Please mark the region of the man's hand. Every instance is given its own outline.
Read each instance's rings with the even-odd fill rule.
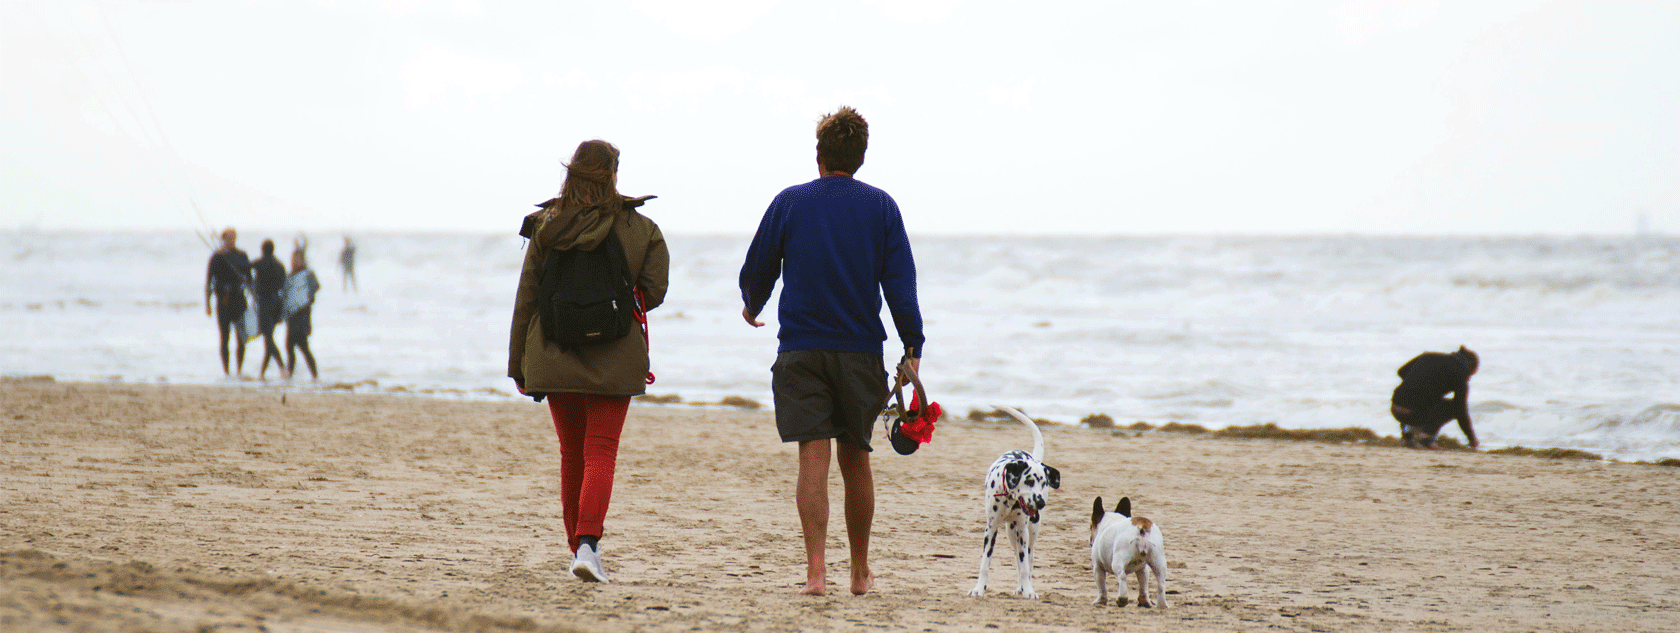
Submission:
[[[895,383],[899,386],[910,384],[910,378],[901,371],[895,371]],[[919,358],[909,357],[907,359],[911,369],[919,377],[920,372],[919,365]]]
[[[211,317],[212,313],[212,309],[211,307],[207,302],[206,307],[206,315]]]
[[[747,307],[743,307],[742,315],[746,323],[754,327],[762,327],[765,325],[763,322],[757,321]]]

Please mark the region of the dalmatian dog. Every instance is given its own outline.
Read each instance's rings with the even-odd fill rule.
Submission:
[[[1041,512],[1046,504],[1050,489],[1060,489],[1060,474],[1057,469],[1043,463],[1044,441],[1036,422],[1011,407],[997,407],[1025,426],[1032,432],[1033,448],[1031,452],[1016,450],[1005,453],[992,463],[985,478],[984,502],[987,514],[987,522],[981,552],[978,580],[968,595],[979,596],[984,594],[988,580],[990,565],[999,530],[1006,528],[1017,555],[1018,584],[1015,593],[1030,599],[1039,597],[1032,584],[1033,547],[1041,525]]]

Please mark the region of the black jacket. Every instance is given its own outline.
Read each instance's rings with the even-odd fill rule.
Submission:
[[[1461,419],[1468,420],[1467,400],[1468,394],[1468,385],[1471,375],[1469,363],[1455,355],[1432,352],[1426,352],[1408,361],[1397,372],[1402,381],[1393,392],[1392,403],[1419,413],[1427,409],[1451,393]]]

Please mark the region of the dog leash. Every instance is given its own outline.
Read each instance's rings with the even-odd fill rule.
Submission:
[[[905,355],[900,362],[895,375],[893,392],[889,396],[884,408],[895,410],[897,417],[907,423],[912,422],[927,414],[930,401],[909,356]],[[912,384],[919,398],[913,398],[913,402],[917,405],[916,410],[907,412],[903,397],[903,387],[906,383],[906,378]],[[889,433],[893,430],[889,428]]]
[[[921,445],[930,441],[936,423],[943,414],[939,405],[931,400],[919,378],[914,361],[907,352],[905,357],[901,359],[892,390],[883,406],[882,421],[889,439],[895,451],[902,455],[912,455]],[[904,403],[903,388],[907,381],[915,387],[909,408]]]

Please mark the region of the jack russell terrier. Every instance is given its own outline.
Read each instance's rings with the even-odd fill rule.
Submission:
[[[1122,497],[1112,514],[1104,511],[1102,499],[1099,495],[1094,501],[1091,520],[1091,547],[1092,567],[1099,594],[1093,605],[1104,606],[1108,597],[1106,575],[1112,573],[1117,577],[1118,588],[1115,604],[1122,607],[1128,603],[1126,575],[1135,573],[1138,584],[1138,607],[1151,607],[1146,590],[1145,566],[1153,570],[1160,607],[1164,609],[1168,607],[1165,588],[1166,561],[1161,530],[1150,519],[1132,516],[1129,497]]]

